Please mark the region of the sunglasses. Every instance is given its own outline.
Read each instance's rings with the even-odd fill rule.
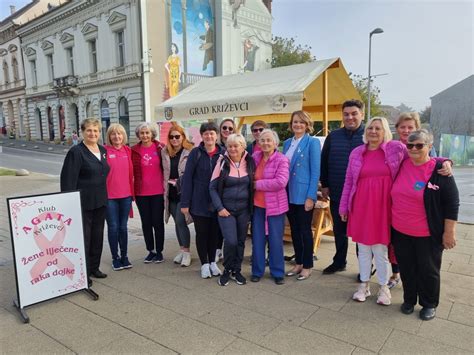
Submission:
[[[233,131],[234,128],[231,126],[224,126],[223,125],[222,130],[227,131],[227,130],[229,131]]]
[[[416,150],[420,150],[423,149],[424,146],[429,145],[425,143],[416,143],[418,144],[407,143],[406,146],[408,150],[410,150],[414,148],[416,148]]]
[[[252,129],[253,134],[254,133],[261,132],[265,129],[263,128],[256,128]]]
[[[170,141],[172,139],[176,139],[177,140],[181,138],[181,135],[170,135],[169,137]]]

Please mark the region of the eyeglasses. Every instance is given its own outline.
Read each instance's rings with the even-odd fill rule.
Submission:
[[[429,145],[425,143],[416,143],[418,144],[407,143],[406,146],[408,150],[410,150],[414,148],[416,148],[416,150],[420,150],[423,149],[424,146]]]
[[[222,130],[228,131],[226,130],[230,131],[233,131],[234,128],[231,126],[224,126],[223,125]]]
[[[254,133],[261,132],[265,129],[263,128],[256,128],[252,129],[253,134]]]
[[[170,135],[169,138],[170,140],[173,139],[179,140],[181,137],[181,135]]]

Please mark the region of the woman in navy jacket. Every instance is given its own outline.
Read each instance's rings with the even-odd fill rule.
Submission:
[[[217,212],[213,206],[209,192],[209,186],[213,170],[219,157],[224,151],[222,147],[217,143],[218,132],[218,128],[214,122],[206,123],[201,124],[200,133],[203,140],[200,145],[192,150],[188,157],[182,183],[181,204],[181,212],[186,215],[190,213],[193,219],[196,232],[196,245],[201,263],[201,278],[207,278],[214,276],[219,276],[221,273],[215,262],[218,229]]]
[[[288,186],[289,202],[289,210],[287,214],[290,225],[295,255],[296,264],[287,274],[287,276],[293,276],[298,275],[297,280],[305,280],[310,276],[313,265],[313,240],[311,227],[314,205],[317,199],[317,190],[320,172],[320,164],[321,150],[319,141],[309,135],[313,130],[313,123],[308,113],[301,111],[296,111],[292,113],[289,128],[294,133],[293,137],[286,140],[283,146],[283,153],[287,156],[290,161],[290,174]]]
[[[88,118],[81,122],[81,129],[83,137],[83,142],[71,148],[66,155],[61,172],[60,179],[60,187],[62,192],[80,190],[81,192],[81,203],[83,219],[84,239],[87,269],[88,284],[90,287],[92,283],[90,276],[98,278],[104,278],[108,276],[99,270],[100,263],[103,246],[103,235],[108,199],[106,181],[110,169],[106,159],[106,149],[102,146],[98,144],[101,130],[101,122],[95,118]]]

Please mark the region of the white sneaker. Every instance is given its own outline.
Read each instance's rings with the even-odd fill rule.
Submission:
[[[183,252],[181,264],[182,267],[186,267],[190,266],[191,262],[191,253],[189,252]]]
[[[211,278],[212,277],[211,274],[209,263],[208,263],[201,265],[201,277],[205,279],[207,278]]]
[[[181,264],[183,257],[183,253],[181,250],[175,257],[173,260],[174,263],[177,264]]]
[[[368,283],[364,282],[360,283],[357,290],[353,295],[353,300],[361,302],[365,302],[367,297],[368,297],[371,295],[370,291],[370,287]]]
[[[211,262],[209,267],[211,272],[212,276],[220,276],[222,274],[220,270],[215,262]]]
[[[384,286],[381,286],[378,292],[378,294],[377,303],[381,305],[385,305],[387,306],[391,304],[391,294],[390,290],[387,285],[382,285]]]
[[[216,253],[215,260],[216,263],[220,261],[220,258],[221,260],[223,256],[222,251],[221,249],[216,249]]]

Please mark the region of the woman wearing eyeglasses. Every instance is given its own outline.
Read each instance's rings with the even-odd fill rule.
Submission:
[[[441,167],[440,162],[428,155],[432,148],[433,136],[424,129],[414,132],[409,135],[406,146],[408,150],[409,159],[404,161],[391,189],[392,205],[392,242],[395,248],[395,253],[399,264],[404,293],[404,300],[400,311],[405,314],[410,314],[414,311],[414,307],[418,302],[422,307],[419,316],[422,320],[429,320],[434,319],[439,302],[440,286],[440,270],[443,250],[452,248],[456,245],[455,230],[459,206],[459,194],[453,176],[441,176],[438,171]]]
[[[168,142],[165,147],[161,152],[163,168],[164,184],[164,196],[165,222],[168,223],[170,215],[173,217],[177,239],[181,249],[174,259],[174,263],[179,264],[184,267],[188,267],[191,263],[190,242],[190,233],[188,225],[191,221],[188,214],[188,219],[181,211],[181,205],[180,201],[181,189],[181,179],[184,173],[187,160],[191,150],[193,149],[193,144],[187,140],[185,133],[182,127],[173,122],[168,135]]]

